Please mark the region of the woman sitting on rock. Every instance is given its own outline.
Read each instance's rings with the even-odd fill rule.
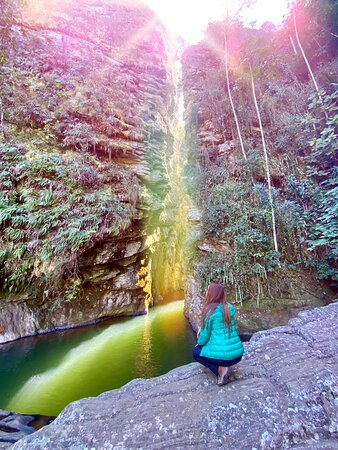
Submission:
[[[201,327],[198,332],[197,344],[194,349],[193,354],[194,359],[198,362],[209,368],[216,376],[218,385],[226,384],[229,378],[229,366],[236,364],[240,361],[244,353],[244,347],[236,331],[235,320],[236,308],[231,304],[227,304],[224,288],[221,284],[215,283],[211,283],[208,287],[206,293],[202,310]]]

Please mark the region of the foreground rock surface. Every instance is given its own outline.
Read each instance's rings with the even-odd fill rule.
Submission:
[[[49,423],[55,418],[48,416],[32,415],[24,415],[11,412],[3,410],[0,410],[0,449],[7,448],[24,437],[35,432],[37,430]]]
[[[35,432],[35,429],[28,424],[34,420],[34,416],[24,416],[6,411],[0,410],[0,448],[7,448],[12,444],[16,442],[27,435]]]
[[[338,367],[337,355],[338,331],[338,303],[301,313],[286,326],[256,333],[247,346],[244,358],[232,371],[229,384],[218,388],[211,372],[195,362],[176,369],[163,376],[149,380],[137,379],[119,389],[107,392],[95,398],[87,398],[70,404],[52,424],[15,444],[12,449],[89,448],[93,449],[180,448],[213,449],[220,448],[243,449],[286,449],[290,448],[307,449],[337,449],[338,413],[337,383]]]

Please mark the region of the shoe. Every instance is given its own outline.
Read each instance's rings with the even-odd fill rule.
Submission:
[[[228,368],[227,372],[223,375],[218,375],[217,380],[217,384],[221,386],[222,385],[224,385],[228,383],[229,379],[230,372],[230,368]]]

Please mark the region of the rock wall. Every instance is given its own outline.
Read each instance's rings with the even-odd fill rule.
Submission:
[[[237,328],[240,333],[251,333],[270,328],[287,324],[290,319],[296,316],[300,311],[324,305],[330,302],[334,297],[330,289],[323,283],[318,283],[314,270],[307,270],[289,271],[287,279],[283,280],[282,292],[275,293],[275,298],[266,299],[260,307],[252,302],[235,304],[239,311],[237,322]],[[224,242],[204,238],[202,230],[202,209],[191,203],[188,216],[189,226],[188,246],[190,241],[191,251],[196,259],[190,273],[187,274],[185,281],[185,295],[184,314],[188,319],[193,329],[197,332],[200,325],[200,320],[204,295],[202,291],[201,280],[193,273],[207,254],[222,254],[225,260],[227,255],[227,247]],[[227,286],[228,301],[235,302],[231,291]]]
[[[301,120],[301,113],[306,113],[306,103],[298,104],[298,111],[294,111],[294,100],[290,97],[286,108],[283,95],[296,89],[302,92],[302,102],[311,91],[311,87],[304,81],[296,80],[291,68],[283,73],[285,53],[290,52],[290,62],[294,58],[282,33],[272,32],[270,38],[273,42],[275,54],[264,57],[256,54],[255,79],[267,145],[275,206],[279,253],[273,250],[271,218],[267,196],[261,138],[252,96],[249,67],[250,49],[261,46],[267,50],[271,44],[268,33],[262,30],[247,29],[235,25],[228,30],[229,82],[247,157],[244,161],[227,88],[223,40],[224,24],[216,23],[209,26],[206,39],[184,51],[182,59],[186,130],[186,144],[188,151],[186,174],[189,192],[192,199],[189,246],[190,261],[186,283],[185,313],[196,330],[206,285],[212,281],[225,283],[229,301],[237,304],[240,311],[239,327],[242,332],[258,330],[284,324],[300,310],[325,305],[336,296],[326,281],[319,279],[318,273],[313,267],[316,256],[314,252],[308,252],[304,245],[310,233],[306,228],[306,217],[300,225],[294,225],[291,210],[295,203],[288,185],[289,175],[304,177],[304,160],[294,157],[294,150],[288,142],[294,140],[288,136],[289,129],[281,129],[278,124],[279,111]],[[307,141],[301,142],[301,133],[298,129],[299,147],[307,148]],[[279,141],[284,142],[281,150],[276,147]],[[286,167],[285,160],[293,161]],[[276,66],[276,72],[268,70]]]
[[[5,255],[1,261],[3,290],[0,297],[0,343],[28,335],[90,322],[103,317],[144,313],[151,302],[151,286],[149,238],[156,228],[168,187],[167,165],[172,151],[171,118],[174,108],[174,88],[171,70],[168,63],[172,51],[164,30],[152,12],[140,2],[73,1],[47,0],[42,7],[36,1],[20,2],[3,1],[0,22],[0,75],[1,123],[0,143],[4,149],[4,163],[8,164],[6,183],[10,188],[3,187],[3,200],[19,198],[24,187],[29,188],[29,198],[15,200],[24,218],[21,225],[13,225],[8,218],[1,223],[3,232],[0,245]],[[44,211],[51,216],[59,204],[68,206],[67,212],[54,224],[41,231],[31,225],[32,216]],[[74,239],[83,232],[88,234],[75,250],[70,250],[70,245],[58,250],[58,239],[69,232],[69,227],[74,231]],[[53,199],[45,206],[29,206],[29,202],[43,191],[40,175],[53,193]],[[49,154],[63,166],[50,172],[45,167],[36,169],[33,161],[43,162]],[[21,263],[25,276],[22,287],[9,286]],[[21,246],[23,256],[10,260],[5,258],[17,248],[10,245]],[[7,158],[10,147],[19,152],[20,164]],[[50,244],[53,248],[49,261],[45,262],[42,247]],[[14,243],[7,233],[19,228],[20,236]],[[50,279],[59,271],[57,290]],[[29,165],[28,181],[22,170],[24,164]],[[92,217],[86,222],[81,207]],[[87,222],[98,222],[86,231]],[[77,204],[71,203],[77,194]]]
[[[47,448],[93,448],[108,449],[112,448],[129,449],[143,448],[152,449],[172,447],[180,449],[191,447],[198,449],[232,448],[237,449],[319,449],[332,450],[337,448],[338,418],[337,391],[338,363],[336,351],[338,340],[338,303],[306,312],[302,312],[286,326],[256,333],[245,347],[245,354],[240,363],[232,368],[229,384],[221,387],[217,386],[215,376],[207,369],[196,362],[173,370],[167,374],[150,380],[136,379],[119,389],[104,393],[97,397],[83,399],[68,405],[52,424],[16,443],[12,448],[35,450]]]
[[[299,312],[322,306],[333,301],[333,294],[325,285],[321,286],[317,284],[314,271],[299,271],[299,272],[288,275],[288,285],[282,295],[262,301],[263,305],[258,306],[252,302],[236,303],[239,314],[237,321],[237,328],[240,334],[251,333],[279,326],[286,325],[291,318],[296,317]],[[202,291],[200,281],[191,274],[186,276],[185,291],[185,301],[184,314],[189,321],[192,327],[196,332],[200,326],[200,320],[204,294]],[[230,295],[227,301],[235,303],[234,299]],[[198,248],[204,247],[205,243]],[[203,258],[203,254],[199,257]]]

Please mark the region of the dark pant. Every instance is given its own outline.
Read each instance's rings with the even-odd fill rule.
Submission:
[[[204,346],[198,345],[194,347],[193,354],[193,358],[198,362],[208,368],[217,376],[218,374],[218,367],[221,366],[231,366],[237,364],[242,358],[242,356],[231,360],[225,360],[209,358],[208,357],[200,356],[201,351],[203,347]]]

